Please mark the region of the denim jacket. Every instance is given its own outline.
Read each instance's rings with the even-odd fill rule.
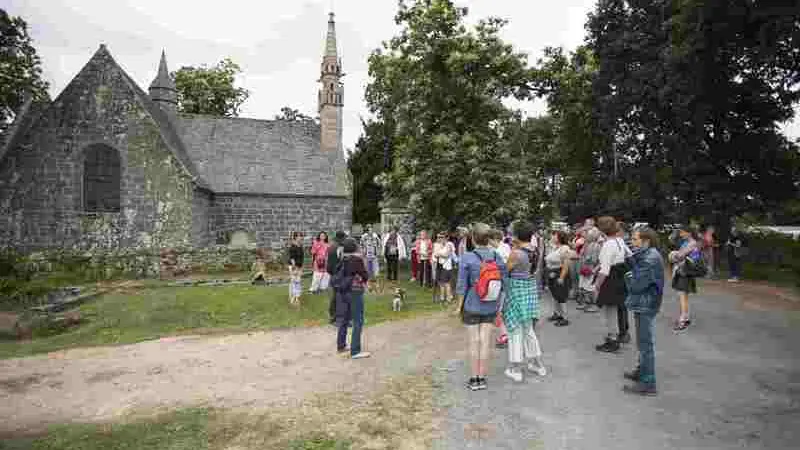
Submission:
[[[643,248],[635,251],[632,256],[625,259],[630,269],[625,275],[625,282],[627,290],[625,306],[634,313],[651,314],[657,314],[661,307],[664,285],[664,263],[661,255],[656,248]]]
[[[494,250],[484,247],[478,247],[473,251],[464,253],[460,258],[458,279],[456,293],[465,297],[464,302],[464,310],[469,313],[483,315],[496,315],[498,308],[498,302],[485,302],[481,301],[475,289],[480,273],[480,268],[481,260],[475,253],[479,253],[481,257],[485,261],[495,259],[504,281],[501,296],[505,294],[506,288],[507,269],[501,257]]]

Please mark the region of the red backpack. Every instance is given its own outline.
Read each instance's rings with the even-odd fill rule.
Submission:
[[[496,254],[494,259],[490,261],[484,261],[482,257],[477,252],[473,252],[479,259],[481,263],[480,268],[480,273],[479,278],[475,286],[475,290],[481,301],[486,302],[493,302],[499,300],[502,284],[502,275],[496,261]]]

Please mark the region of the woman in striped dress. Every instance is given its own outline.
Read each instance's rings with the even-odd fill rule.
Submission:
[[[527,367],[530,371],[542,376],[546,375],[546,370],[541,360],[542,352],[533,326],[539,315],[539,297],[535,277],[531,275],[531,262],[528,257],[528,253],[523,248],[529,244],[534,228],[528,223],[515,222],[512,228],[513,238],[513,246],[508,262],[508,273],[506,284],[509,293],[504,302],[502,309],[503,320],[508,333],[508,366],[504,374],[515,382],[523,382],[523,364],[527,361]]]

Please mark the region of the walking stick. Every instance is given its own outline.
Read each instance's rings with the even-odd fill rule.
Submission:
[[[438,287],[436,270],[437,268],[437,264],[431,264],[431,270],[433,287],[432,291],[433,293],[433,297],[432,299],[435,304],[437,302],[436,298]]]

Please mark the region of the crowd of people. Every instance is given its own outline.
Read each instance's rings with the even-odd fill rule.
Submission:
[[[666,264],[658,245],[658,233],[645,226],[632,229],[610,216],[589,219],[568,229],[538,231],[529,223],[516,221],[505,231],[480,223],[437,234],[435,240],[430,239],[427,231],[420,231],[409,244],[396,227],[382,236],[367,226],[358,241],[339,230],[331,243],[324,231],[317,235],[310,249],[313,271],[310,292],[317,293],[330,288],[329,319],[337,329],[337,351],[358,359],[371,356],[361,348],[365,293],[379,274],[382,261],[387,265],[387,280],[397,282],[399,262],[410,259],[410,281],[438,290],[434,300],[446,303],[457,300],[457,311],[468,331],[471,375],[466,384],[470,390],[486,389],[491,346],[508,349],[506,376],[516,382],[523,381],[526,371],[542,377],[547,373],[536,331],[539,322],[542,293],[547,289],[553,301],[553,314],[546,319],[558,327],[570,326],[567,302],[574,299],[576,312],[601,313],[606,330],[595,350],[602,352],[616,352],[631,341],[629,320],[632,313],[639,356],[638,367],[624,376],[636,383],[624,387],[627,392],[645,395],[656,395],[654,335],[655,318],[661,309],[664,290]],[[672,328],[677,332],[685,331],[692,323],[689,307],[689,296],[697,292],[697,277],[718,275],[719,245],[712,227],[698,235],[688,226],[681,226],[666,259],[671,267],[671,285],[678,298],[678,313]],[[732,282],[738,279],[744,245],[741,235],[734,231],[727,243]],[[302,266],[301,237],[294,235],[289,253],[290,275],[296,276]],[[301,289],[293,277],[289,295],[292,302],[298,302]],[[346,340],[349,327],[352,331],[349,349]]]

